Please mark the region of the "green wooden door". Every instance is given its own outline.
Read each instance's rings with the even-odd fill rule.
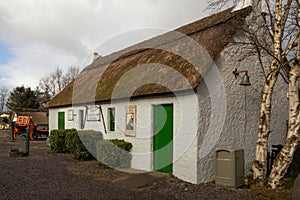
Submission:
[[[58,129],[65,129],[65,113],[63,112],[58,112]]]
[[[168,105],[162,105],[154,106],[154,117],[153,128],[154,132],[153,141],[153,166],[154,170],[169,173],[173,171],[173,106],[172,104]]]

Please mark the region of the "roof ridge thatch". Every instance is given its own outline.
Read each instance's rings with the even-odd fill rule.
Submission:
[[[155,66],[155,73],[150,66],[147,70],[139,71],[139,77],[129,78],[124,86],[117,83],[132,69],[138,70],[145,64],[155,63],[162,66],[167,66],[176,71],[187,79],[190,85],[194,89],[200,84],[203,74],[200,74],[196,67],[200,66],[194,66],[177,53],[183,53],[190,58],[199,60],[198,64],[209,69],[211,62],[204,56],[209,55],[214,62],[221,52],[228,44],[245,23],[245,20],[252,10],[252,6],[231,13],[233,7],[224,11],[199,20],[171,31],[144,41],[98,59],[84,69],[75,81],[71,82],[65,89],[53,98],[47,105],[50,107],[62,106],[85,103],[94,101],[99,102],[108,101],[117,98],[119,99],[128,97],[129,88],[134,87],[137,82],[145,84],[138,88],[132,93],[131,97],[139,97],[144,96],[170,93],[172,91],[182,91],[188,89],[182,80],[174,80],[167,70],[162,67]],[[190,49],[191,41],[179,41],[183,37],[188,37],[201,46],[208,54],[197,57],[196,49]],[[116,96],[112,96],[116,86],[121,88],[121,92]],[[170,52],[164,49],[173,49]],[[149,84],[151,81],[158,84]],[[73,94],[73,89],[76,85],[75,92]],[[158,48],[163,46],[166,48]],[[148,77],[149,73],[152,77]],[[169,86],[173,89],[168,88]]]
[[[181,33],[185,35],[179,37],[175,39],[171,38],[167,41],[165,41],[156,45],[153,45],[152,48],[157,48],[164,45],[175,42],[179,40],[183,37],[192,35],[199,32],[203,31],[206,29],[211,28],[225,22],[238,15],[240,10],[232,12],[232,10],[236,7],[231,7],[219,13],[214,14],[210,16],[205,17],[199,20],[195,21],[183,26],[173,30]],[[144,49],[142,48],[137,48],[140,46],[148,46],[147,43],[154,43],[153,41],[157,40],[158,38],[167,36],[172,31],[156,36],[155,36],[149,39],[125,48],[121,50],[105,56],[100,58],[99,59],[95,61],[95,64],[91,63],[91,65],[89,65],[83,70],[87,70],[95,67],[99,67],[99,65],[105,65],[111,63],[113,59],[113,61],[117,61],[120,59],[149,50],[149,48]],[[199,26],[201,26],[196,29],[195,28],[190,30],[188,28],[195,24]],[[210,21],[210,23],[202,23],[200,22],[205,22],[203,21]],[[252,7],[248,7],[245,9],[252,9]],[[224,17],[219,17],[222,13]],[[112,58],[116,56],[116,59]],[[131,50],[134,49],[136,50]],[[104,59],[107,58],[109,59]]]

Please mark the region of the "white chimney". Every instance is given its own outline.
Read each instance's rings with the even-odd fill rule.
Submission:
[[[97,60],[97,59],[101,57],[96,51],[93,55],[93,62]]]

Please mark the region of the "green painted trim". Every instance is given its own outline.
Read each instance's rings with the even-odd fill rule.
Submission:
[[[109,116],[109,131],[115,131],[115,108],[108,108]]]
[[[165,172],[169,173],[173,172],[173,104],[169,104],[165,105],[155,105],[153,108],[153,134],[154,132],[153,139],[153,169],[156,171]]]
[[[58,112],[58,129],[65,129],[65,112]]]

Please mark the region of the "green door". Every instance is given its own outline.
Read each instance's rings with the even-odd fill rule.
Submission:
[[[168,105],[160,105],[154,106],[154,116],[153,129],[154,133],[153,140],[153,166],[154,170],[169,173],[173,171],[173,106],[172,104]]]
[[[58,129],[65,129],[65,113],[63,112],[58,112]]]

